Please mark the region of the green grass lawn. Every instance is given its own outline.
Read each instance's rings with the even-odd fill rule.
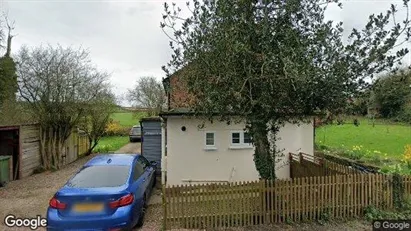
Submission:
[[[134,112],[116,112],[111,115],[111,118],[116,121],[119,121],[121,126],[126,127],[131,127],[134,125],[139,125],[139,123],[140,119],[146,116],[146,113],[142,112],[132,113]]]
[[[353,146],[362,146],[363,149],[368,150],[372,152],[379,151],[383,153],[387,153],[389,157],[397,158],[401,157],[404,152],[404,146],[407,144],[411,144],[411,126],[391,124],[390,125],[386,125],[377,122],[374,128],[368,119],[360,119],[360,125],[357,127],[352,124],[336,125],[327,125],[316,129],[316,144],[334,148],[348,149],[352,150]]]
[[[98,144],[95,148],[93,152],[98,153],[103,153],[116,151],[125,145],[129,142],[129,137],[127,136],[111,136],[107,137],[102,137]]]

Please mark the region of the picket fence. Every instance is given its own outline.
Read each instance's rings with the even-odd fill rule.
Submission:
[[[290,178],[303,177],[326,176],[330,175],[349,174],[357,174],[362,173],[357,170],[346,165],[344,165],[319,157],[308,154],[302,153],[301,152],[297,154],[293,153],[289,153],[290,169]]]
[[[164,210],[164,225],[166,229],[175,228],[195,228],[199,229],[210,228],[222,228],[272,223],[310,221],[331,218],[345,218],[362,216],[366,206],[373,205],[382,209],[388,209],[393,208],[393,200],[394,196],[392,176],[379,174],[348,174],[346,175],[335,175],[297,178],[286,180],[243,182],[172,186],[163,188]],[[404,177],[403,182],[405,194],[411,194],[411,177]]]

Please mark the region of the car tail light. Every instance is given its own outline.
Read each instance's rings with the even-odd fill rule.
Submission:
[[[66,208],[66,204],[61,202],[54,197],[49,201],[49,205],[51,208],[58,209],[64,209]]]
[[[114,209],[115,208],[121,207],[132,204],[134,200],[134,196],[131,194],[127,194],[129,195],[124,196],[117,200],[109,203],[110,208]]]

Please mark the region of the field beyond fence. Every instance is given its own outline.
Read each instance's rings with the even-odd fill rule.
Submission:
[[[221,184],[206,184],[191,186],[173,186],[164,188],[165,225],[167,229],[174,228],[208,228],[225,227],[246,226],[262,224],[288,222],[311,221],[332,218],[346,218],[362,216],[366,207],[372,205],[381,209],[393,209],[394,195],[399,192],[393,189],[393,176],[378,174],[347,174],[345,175],[335,175],[297,178],[284,180],[225,183]],[[403,196],[411,194],[411,177],[402,177]]]

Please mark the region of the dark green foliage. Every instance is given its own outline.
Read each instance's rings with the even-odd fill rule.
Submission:
[[[370,221],[377,220],[385,219],[400,220],[407,219],[411,219],[411,215],[410,210],[403,210],[399,211],[395,210],[391,211],[383,210],[380,209],[375,206],[371,205],[372,206],[367,206],[364,210],[365,215],[364,213],[366,219]]]
[[[384,210],[382,210],[373,205],[367,206],[364,210],[364,214],[366,219],[370,221],[375,220],[387,219],[387,220],[391,219],[392,220],[407,220],[411,219],[411,205],[410,200],[406,200],[402,209]]]
[[[390,28],[390,21],[397,10],[395,6],[385,13],[370,16],[368,25],[362,30],[354,29],[350,34],[348,43],[343,43],[343,24],[324,21],[324,14],[327,4],[335,4],[328,1],[296,0],[279,1],[233,0],[205,1],[194,0],[186,3],[192,13],[188,18],[182,18],[180,9],[175,4],[171,6],[166,3],[161,27],[170,34],[170,46],[173,51],[172,60],[163,68],[168,75],[184,67],[188,72],[184,76],[189,92],[197,99],[193,107],[194,111],[204,113],[212,120],[216,112],[220,120],[232,121],[232,117],[227,116],[227,112],[234,113],[245,120],[256,147],[256,164],[262,178],[276,178],[272,175],[276,157],[282,152],[273,145],[279,128],[286,122],[297,123],[319,112],[337,112],[346,108],[348,99],[354,96],[360,91],[368,87],[367,80],[377,74],[392,69],[408,53],[408,49],[402,49],[393,54],[389,51],[396,45],[401,34],[408,40],[411,35],[410,21],[408,17]],[[274,129],[267,125],[271,122],[275,124]],[[408,9],[408,1],[404,1],[404,6]],[[334,1],[341,6],[340,1]]]
[[[393,186],[393,203],[395,208],[399,209],[403,209],[404,205],[404,187],[403,178],[401,175],[397,174],[393,174],[393,178],[392,182]]]
[[[95,98],[91,100],[87,105],[84,105],[84,114],[80,118],[77,126],[87,135],[89,143],[89,150],[87,150],[86,155],[90,155],[95,147],[97,146],[100,140],[103,136],[105,132],[106,128],[110,121],[110,117],[112,113],[116,111],[115,96],[109,91],[105,92],[101,91],[103,92],[98,93]]]
[[[331,219],[331,215],[332,213],[330,208],[325,208],[327,209],[323,209],[323,210],[320,214],[320,216],[318,220],[319,224],[323,225],[330,221]]]
[[[364,213],[365,211],[365,216],[367,220],[388,219],[397,219],[395,220],[404,219],[411,219],[411,202],[410,198],[404,197],[406,196],[404,188],[403,178],[400,174],[394,173],[392,181],[387,183],[392,184],[394,209],[391,211],[379,210],[376,206],[372,205],[365,208]]]
[[[370,103],[370,95],[371,91],[368,89],[365,90],[358,93],[347,106],[346,112],[343,114],[366,116],[368,112],[368,108]]]
[[[375,100],[379,107],[380,115],[384,118],[397,118],[400,120],[405,121],[411,119],[411,116],[409,119],[408,117],[410,113],[409,111],[409,107],[411,103],[411,72],[404,70],[396,74],[382,77],[375,83],[373,87],[375,95]]]
[[[3,105],[4,101],[7,100],[15,100],[16,96],[17,88],[17,84],[16,65],[14,61],[11,57],[7,57],[5,56],[0,58],[0,105]]]

